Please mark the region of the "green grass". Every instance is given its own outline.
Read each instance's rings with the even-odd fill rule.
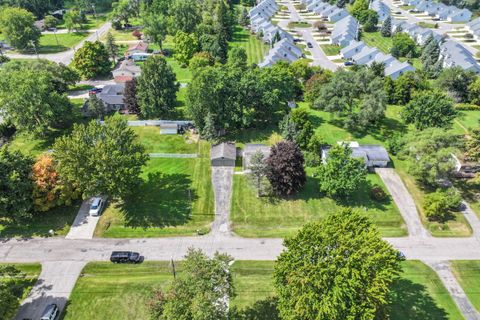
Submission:
[[[466,261],[450,261],[453,268],[453,272],[471,302],[478,312],[480,309],[480,260],[470,260]]]
[[[70,33],[53,35],[55,34],[43,34],[40,38],[40,49],[37,51],[40,53],[55,53],[65,51],[70,49],[76,45],[81,41],[86,38],[89,34],[88,32],[74,32]],[[56,42],[58,38],[58,43]]]
[[[186,136],[182,135],[160,135],[160,128],[155,126],[146,126],[144,127],[132,127],[132,128],[138,136],[138,142],[144,146],[147,153],[185,153],[192,154],[198,152],[198,144],[193,141]]]
[[[244,48],[247,54],[248,64],[259,63],[263,58],[268,51],[269,50],[269,46],[265,44],[254,35],[250,34],[248,30],[245,29],[240,26],[235,26],[233,35],[231,40],[229,44],[229,49],[236,47]]]
[[[320,46],[324,52],[326,56],[332,56],[339,55],[340,53],[340,46],[329,44],[321,44]]]
[[[53,230],[55,235],[63,236],[67,234],[77,214],[80,207],[80,201],[70,206],[58,207],[46,212],[36,213],[32,219],[27,221],[22,221],[15,223],[7,219],[0,219],[0,238],[23,237],[21,238],[38,237],[49,237],[49,230]]]
[[[368,46],[375,47],[379,49],[381,51],[385,53],[390,53],[390,51],[393,45],[392,42],[392,38],[390,37],[382,37],[379,31],[375,32],[362,32],[361,35],[361,40]]]
[[[214,211],[213,192],[211,184],[210,163],[206,150],[209,146],[202,141],[201,158],[191,159],[177,159],[155,158],[150,159],[141,174],[142,182],[137,189],[136,195],[126,202],[117,202],[111,203],[102,216],[95,231],[96,236],[117,238],[156,237],[179,235],[196,235],[198,229],[200,233],[206,233],[213,218]]]
[[[419,26],[425,28],[432,28],[430,29],[438,28],[438,24],[436,23],[430,23],[422,21],[421,21],[416,24]]]
[[[305,187],[295,196],[284,198],[266,197],[258,198],[255,191],[246,175],[234,175],[234,181],[231,216],[233,229],[237,234],[246,237],[286,237],[292,235],[307,222],[320,220],[344,206],[351,206],[359,209],[372,219],[379,228],[382,235],[391,237],[407,235],[403,220],[391,197],[384,201],[377,202],[370,199],[368,185],[362,186],[359,191],[348,200],[337,202],[327,197],[320,195],[318,188],[319,180],[310,176],[314,170],[307,170],[308,175]],[[369,174],[368,182],[380,185],[386,190],[380,178],[374,174]]]
[[[308,28],[312,25],[310,23],[302,21],[298,22],[289,22],[287,26],[289,28]]]

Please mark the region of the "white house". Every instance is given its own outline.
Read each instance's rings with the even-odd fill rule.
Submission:
[[[377,12],[379,21],[383,21],[385,20],[390,16],[391,12],[390,8],[381,0],[375,0],[370,3],[370,9],[371,9]]]
[[[278,61],[283,61],[292,62],[297,60],[303,56],[302,50],[296,46],[293,42],[285,38],[276,43],[273,47],[259,64],[258,63],[259,67],[270,67]]]
[[[345,9],[337,8],[332,13],[328,15],[327,19],[331,22],[336,22],[348,16],[348,12]]]
[[[385,76],[389,76],[390,77],[394,80],[406,72],[415,70],[416,69],[407,62],[399,62],[398,60],[394,60],[392,63],[385,68]]]
[[[359,30],[359,26],[358,21],[354,18],[349,15],[335,23],[332,31],[330,41],[332,44],[336,44],[342,46],[347,46],[352,41],[358,39]]]
[[[373,48],[366,46],[356,54],[352,57],[352,61],[359,65],[363,65],[368,63],[373,60],[375,56],[380,52],[377,48]]]
[[[367,65],[371,65],[374,62],[378,63],[382,63],[387,67],[393,63],[395,61],[397,61],[393,56],[389,54],[385,54],[381,52],[379,52],[374,58],[373,60],[368,63],[367,64]]]
[[[349,45],[345,47],[340,50],[340,55],[341,55],[343,59],[350,59],[355,55],[359,53],[365,46],[365,44],[361,41],[360,41],[352,40]]]
[[[471,53],[458,43],[452,40],[448,40],[440,44],[440,57],[443,61],[443,66],[446,68],[457,66],[461,67],[465,70],[472,71],[480,74],[480,66]]]
[[[451,14],[447,17],[447,21],[452,22],[469,22],[472,16],[472,12],[470,10],[466,9],[462,9],[457,11],[456,11]]]

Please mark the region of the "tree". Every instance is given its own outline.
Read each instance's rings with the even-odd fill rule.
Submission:
[[[34,25],[35,19],[33,14],[24,9],[11,7],[5,7],[0,13],[0,29],[6,40],[10,45],[20,50],[24,50],[30,47],[38,47],[41,34],[40,30]]]
[[[371,70],[376,77],[383,78],[385,74],[385,64],[386,63],[382,62],[373,61],[368,68]]]
[[[178,31],[175,36],[174,40],[175,46],[175,50],[174,57],[181,65],[186,66],[188,65],[190,60],[193,56],[198,50],[198,43],[196,38],[194,34],[188,34],[182,31]]]
[[[251,158],[249,168],[251,177],[255,187],[257,191],[257,197],[260,197],[263,193],[263,187],[264,181],[266,177],[267,171],[267,164],[264,155],[261,151],[256,151]]]
[[[58,20],[54,17],[50,15],[46,15],[48,16],[45,16],[44,21],[45,26],[47,29],[54,28],[58,25]]]
[[[152,12],[142,14],[144,25],[143,31],[146,36],[155,44],[159,45],[160,49],[163,50],[163,42],[167,34],[168,26],[168,20],[165,15],[157,14]]]
[[[480,77],[477,77],[475,81],[469,86],[468,91],[470,95],[470,100],[472,104],[480,105]]]
[[[68,32],[72,32],[70,31],[75,30],[78,32],[82,27],[82,17],[80,11],[75,9],[71,9],[73,10],[68,10],[63,17],[65,26],[67,28]]]
[[[135,77],[131,80],[126,82],[125,86],[124,95],[124,100],[125,106],[130,114],[138,114],[140,113],[140,109],[137,98],[137,81]]]
[[[19,70],[2,70],[2,77],[0,77],[0,110],[2,110],[6,118],[10,120],[18,130],[24,130],[39,135],[45,135],[50,128],[55,127],[59,127],[69,120],[71,116],[72,106],[66,94],[56,91],[53,75],[45,70],[32,70],[28,68],[23,68]]]
[[[111,32],[109,31],[106,36],[105,47],[105,48],[109,54],[110,58],[115,62],[116,62],[116,59],[119,53],[119,48],[115,41],[115,39]]]
[[[291,113],[285,115],[281,122],[280,120],[279,127],[280,131],[283,138],[288,141],[292,141],[295,142],[297,137],[298,132],[297,131],[296,125],[292,118]]]
[[[20,299],[24,293],[23,290],[23,286],[18,284],[24,280],[26,275],[12,265],[2,265],[0,268],[0,279],[3,279],[0,282],[0,319],[13,319],[17,310],[19,306]]]
[[[412,57],[412,58],[417,56],[416,51],[416,45],[414,41],[410,37],[407,33],[400,33],[396,32],[392,37],[392,47],[390,52],[393,56],[397,57],[406,57],[409,53]]]
[[[296,108],[288,115],[285,117],[290,117],[290,120],[287,120],[285,136],[283,137],[287,140],[293,141],[297,143],[302,149],[306,149],[310,139],[314,134],[313,130],[313,126],[308,117],[308,111],[304,108]],[[283,133],[282,124],[280,124],[280,129],[281,127]],[[291,133],[287,133],[290,129]],[[289,122],[293,123],[290,126]],[[291,129],[287,127],[291,126]]]
[[[81,77],[85,79],[91,79],[100,76],[105,75],[109,73],[111,69],[111,63],[109,59],[109,53],[106,48],[104,44],[98,41],[92,42],[86,41],[82,47],[75,52],[74,57],[72,63],[73,68],[77,70]]]
[[[431,128],[418,132],[412,132],[404,136],[401,140],[401,148],[398,154],[399,158],[407,162],[407,170],[421,183],[425,185],[434,187],[451,178],[455,168],[455,161],[451,155],[457,152],[458,142],[458,137],[447,132],[443,129],[435,128]]]
[[[137,81],[137,97],[140,108],[140,114],[143,119],[150,119],[165,116],[175,108],[176,100],[176,93],[179,88],[175,74],[164,58],[160,56],[150,56],[142,66],[141,74]]]
[[[283,241],[285,249],[279,256],[275,264],[274,275],[274,284],[278,298],[278,307],[282,319],[302,319],[306,320],[323,319],[335,320],[354,319],[374,319],[383,312],[388,302],[387,296],[392,283],[398,276],[401,270],[399,253],[389,244],[381,238],[377,229],[367,217],[352,209],[344,209],[339,212],[328,215],[323,221],[307,224],[294,236]]]
[[[201,11],[197,0],[174,0],[171,6],[171,12],[173,24],[173,33],[176,33],[178,31],[182,31],[189,34],[194,32],[201,21]]]
[[[273,146],[272,146],[270,154],[267,160],[267,178],[271,185],[274,192],[279,195],[290,195],[300,190],[306,182],[306,175],[304,167],[304,160],[302,152],[296,143],[291,141],[282,141]]]
[[[234,259],[226,254],[215,253],[214,257],[210,258],[200,250],[191,249],[188,250],[182,265],[183,272],[175,277],[165,294],[160,289],[154,290],[150,303],[149,302],[151,319],[173,320],[184,319],[200,320],[205,319],[228,320],[228,306],[229,298],[233,298],[235,294],[233,283],[233,278],[230,272],[230,264]]]
[[[351,12],[351,15],[358,19],[362,13],[363,12],[369,9],[369,1],[367,0],[355,0],[355,1],[351,7],[350,14]]]
[[[372,32],[376,31],[376,27],[378,23],[378,15],[376,11],[369,9],[361,12],[358,18],[359,22],[363,24],[363,30],[366,32]]]
[[[103,119],[106,114],[105,106],[101,100],[94,94],[95,95],[90,95],[87,101],[88,107],[88,111],[89,115],[96,119],[100,120],[104,120]]]
[[[468,160],[479,162],[480,160],[480,129],[472,129],[470,135],[470,136],[465,143],[465,147],[466,151],[465,155]]]
[[[244,48],[239,47],[235,47],[230,50],[228,54],[228,64],[236,68],[245,69],[247,68],[247,54]]]
[[[402,104],[407,104],[412,98],[415,92],[422,90],[429,90],[430,87],[427,81],[423,75],[417,72],[407,72],[398,77],[394,82],[394,86],[393,103]]]
[[[363,160],[358,158],[352,157],[352,149],[347,145],[333,146],[328,152],[328,156],[325,163],[319,167],[318,176],[320,180],[320,191],[325,193],[332,197],[347,197],[354,193],[361,185],[365,183],[367,172],[365,168],[365,164]]]
[[[434,127],[447,128],[451,127],[453,119],[456,117],[457,113],[454,108],[452,100],[444,93],[435,89],[434,91],[422,91],[415,94],[410,102],[406,105],[401,114],[404,121],[408,124],[414,124],[418,130],[423,130],[430,127]]]
[[[303,83],[304,82],[310,79],[313,75],[325,72],[320,67],[314,66],[310,66],[310,61],[302,58],[295,61],[290,64],[290,68],[296,79]]]
[[[0,148],[0,217],[9,219],[16,221],[32,217],[33,201],[32,195],[33,187],[30,177],[31,169],[33,162],[31,158],[24,155],[18,151],[9,151],[8,148]]]
[[[48,154],[43,154],[37,159],[32,168],[33,194],[34,207],[36,211],[44,212],[56,207],[63,205],[71,205],[72,201],[79,198],[80,194],[72,185],[60,177],[55,167],[55,163],[53,157]]]
[[[392,31],[391,18],[389,15],[384,21],[382,24],[382,26],[380,32],[383,37],[391,37],[392,35]]]
[[[245,27],[249,25],[250,23],[250,18],[246,7],[243,7],[243,9],[239,17],[239,21],[238,21],[241,26]]]
[[[422,61],[423,68],[426,73],[429,77],[434,78],[438,77],[438,76],[442,70],[442,61],[440,58],[440,46],[439,42],[430,35],[425,42],[422,47],[421,61]]]
[[[323,70],[322,72],[314,74],[311,78],[306,81],[305,86],[305,92],[304,97],[305,101],[309,102],[312,107],[316,99],[320,94],[322,87],[330,81],[333,75],[333,73],[327,70]]]
[[[210,53],[206,52],[198,52],[193,55],[192,59],[190,59],[189,68],[194,74],[198,71],[208,66],[213,66],[215,62],[214,58],[212,57]]]
[[[139,175],[148,158],[143,147],[137,141],[134,131],[128,127],[127,121],[118,116],[113,116],[106,119],[103,125],[94,120],[85,125],[75,124],[70,135],[61,137],[56,140],[54,146],[54,157],[58,164],[57,168],[59,175],[71,183],[82,192],[84,198],[101,194],[108,196],[124,198],[134,190],[139,181]]]
[[[474,81],[476,80],[476,76],[474,72],[465,70],[461,67],[454,67],[452,68],[445,68],[440,74],[437,79],[436,84],[441,90],[446,92],[457,102],[467,102],[469,97],[469,88]]]
[[[459,208],[462,202],[462,199],[458,191],[452,188],[451,188],[446,191],[438,190],[436,192],[427,194],[425,197],[423,208],[426,216],[428,220],[433,221],[437,221],[442,223],[452,219],[454,219],[454,211],[458,211]]]

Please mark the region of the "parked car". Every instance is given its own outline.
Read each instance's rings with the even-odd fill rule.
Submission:
[[[301,42],[303,40],[299,38],[294,38],[293,42],[294,40],[294,44],[295,43]]]
[[[89,211],[89,215],[94,216],[99,216],[101,213],[103,209],[104,205],[104,200],[100,197],[93,197],[92,200]]]
[[[309,48],[313,48],[313,46],[311,42],[307,42],[307,47]]]
[[[44,310],[40,319],[41,320],[56,320],[59,313],[59,309],[57,305],[55,304],[49,304],[51,305],[47,305],[47,306]]]
[[[398,11],[394,12],[394,14],[402,14],[402,12],[401,11]]]
[[[100,93],[102,92],[102,88],[95,88],[97,87],[90,89],[88,93],[91,95],[96,95],[94,94]]]
[[[355,63],[352,61],[345,61],[344,64],[346,66],[353,66]]]
[[[110,258],[110,261],[114,263],[137,263],[141,262],[141,258],[140,254],[136,252],[126,251],[113,251]]]

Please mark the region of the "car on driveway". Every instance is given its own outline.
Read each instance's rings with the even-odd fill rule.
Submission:
[[[88,95],[95,95],[102,92],[102,88],[94,88],[90,89],[88,93],[90,94]]]
[[[313,48],[313,46],[311,42],[307,42],[307,47],[309,48]]]
[[[99,216],[101,213],[104,207],[104,200],[100,197],[93,197],[92,200],[89,211],[89,215],[94,216]]]
[[[51,305],[47,305],[42,314],[42,318],[41,316],[40,320],[53,320],[57,319],[59,312],[58,306],[55,304],[49,304]]]
[[[355,63],[352,61],[345,61],[344,64],[346,66],[353,66]]]
[[[110,261],[114,263],[140,263],[142,260],[142,258],[138,252],[126,251],[113,251],[110,258]]]

